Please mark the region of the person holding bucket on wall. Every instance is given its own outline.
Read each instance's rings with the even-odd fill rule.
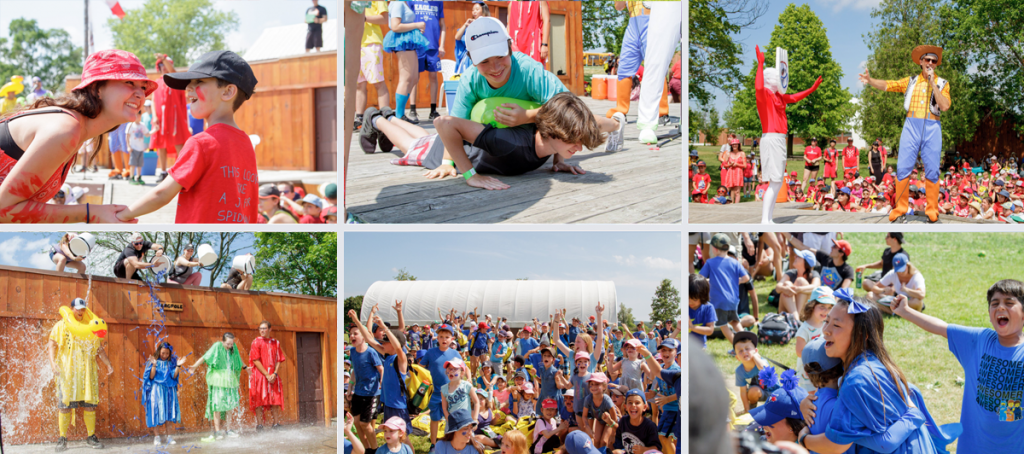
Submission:
[[[174,269],[168,274],[168,279],[183,285],[201,285],[202,277],[201,271],[194,271],[192,267],[201,267],[205,265],[199,260],[194,261],[192,260],[195,255],[195,247],[191,244],[187,244],[184,249],[183,253],[174,261]],[[204,246],[209,247],[208,245],[201,245],[200,248]],[[214,262],[217,256],[214,254]]]
[[[251,289],[253,282],[253,278],[255,263],[255,258],[250,253],[246,255],[235,257],[227,279],[221,284],[220,288],[243,290],[247,290]]]
[[[134,232],[130,238],[129,243],[116,259],[113,266],[114,275],[119,278],[126,279],[142,280],[138,273],[138,270],[152,268],[155,266],[157,257],[163,257],[163,245],[152,243],[144,239],[140,233]],[[154,261],[151,263],[144,260],[147,252],[151,249],[155,251]]]
[[[50,246],[49,256],[51,260],[56,266],[56,271],[61,272],[67,267],[71,268],[83,275],[86,270],[86,265],[82,261],[85,257],[79,257],[72,253],[69,246],[70,241],[78,235],[72,232],[69,232],[62,236],[58,243]]]

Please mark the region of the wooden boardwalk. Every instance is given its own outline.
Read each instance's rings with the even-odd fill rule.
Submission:
[[[625,131],[626,143],[623,151],[610,153],[585,149],[568,162],[582,167],[587,173],[583,175],[550,172],[550,161],[540,169],[516,177],[497,177],[512,188],[500,191],[488,191],[469,187],[462,179],[428,180],[422,176],[425,168],[391,165],[389,160],[402,154],[396,149],[391,153],[363,154],[358,143],[358,134],[354,135],[350,157],[346,200],[349,210],[369,223],[630,223],[682,223],[682,176],[681,141],[677,139],[660,149],[638,143],[636,124],[628,124]],[[604,113],[613,103],[583,98],[595,112]],[[420,126],[433,134],[433,126],[427,121],[428,109],[419,109]],[[635,122],[636,102],[628,119]],[[657,132],[664,135],[671,128],[661,127]],[[680,105],[672,105],[676,113]]]
[[[774,222],[778,224],[890,224],[887,214],[873,213],[855,213],[814,211],[809,209],[810,203],[781,203],[776,206],[774,213]],[[762,212],[762,202],[744,202],[744,203],[724,205],[713,205],[694,203],[688,203],[688,221],[693,224],[760,224]],[[969,219],[946,215],[940,215],[936,224],[1000,224],[998,222]],[[907,224],[930,224],[927,216],[907,216]]]

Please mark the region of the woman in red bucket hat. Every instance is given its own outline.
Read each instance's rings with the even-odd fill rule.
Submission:
[[[145,98],[156,89],[156,83],[148,79],[144,68],[134,53],[118,50],[105,50],[90,55],[85,63],[81,83],[69,93],[56,98],[42,97],[25,109],[0,117],[0,222],[47,223],[92,222],[117,222],[116,213],[125,209],[123,205],[54,205],[46,203],[61,189],[75,160],[77,150],[89,139],[102,140],[102,136],[124,123],[133,122],[139,116]]]

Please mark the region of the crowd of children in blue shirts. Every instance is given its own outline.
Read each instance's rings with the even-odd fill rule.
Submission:
[[[551,316],[545,324],[535,319],[514,333],[505,319],[495,320],[474,311],[457,315],[454,310],[438,315],[439,323],[405,326],[401,302],[396,302],[397,328],[382,321],[374,306],[364,324],[354,311],[350,311],[349,345],[345,364],[346,452],[410,454],[414,451],[408,437],[414,426],[427,430],[421,418],[417,389],[406,389],[404,382],[415,366],[428,370],[432,393],[423,414],[429,412],[430,454],[501,454],[554,453],[587,454],[680,453],[681,422],[678,401],[681,391],[680,353],[681,324],[656,322],[653,330],[638,322],[635,332],[624,326],[612,326],[601,317],[604,307],[598,304],[588,323],[576,318],[566,321],[564,310]],[[383,431],[385,444],[379,447],[376,432]]]

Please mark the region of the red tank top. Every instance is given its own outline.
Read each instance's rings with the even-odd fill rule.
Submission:
[[[10,133],[8,123],[14,119],[24,116],[30,115],[54,113],[63,113],[74,116],[69,112],[58,108],[50,108],[20,112],[10,117],[0,121],[0,185],[5,180],[15,165],[25,153],[14,141]],[[71,167],[77,155],[73,155],[62,167],[57,168],[47,181],[33,194],[27,200],[43,203],[48,202],[60,189],[68,176]]]

